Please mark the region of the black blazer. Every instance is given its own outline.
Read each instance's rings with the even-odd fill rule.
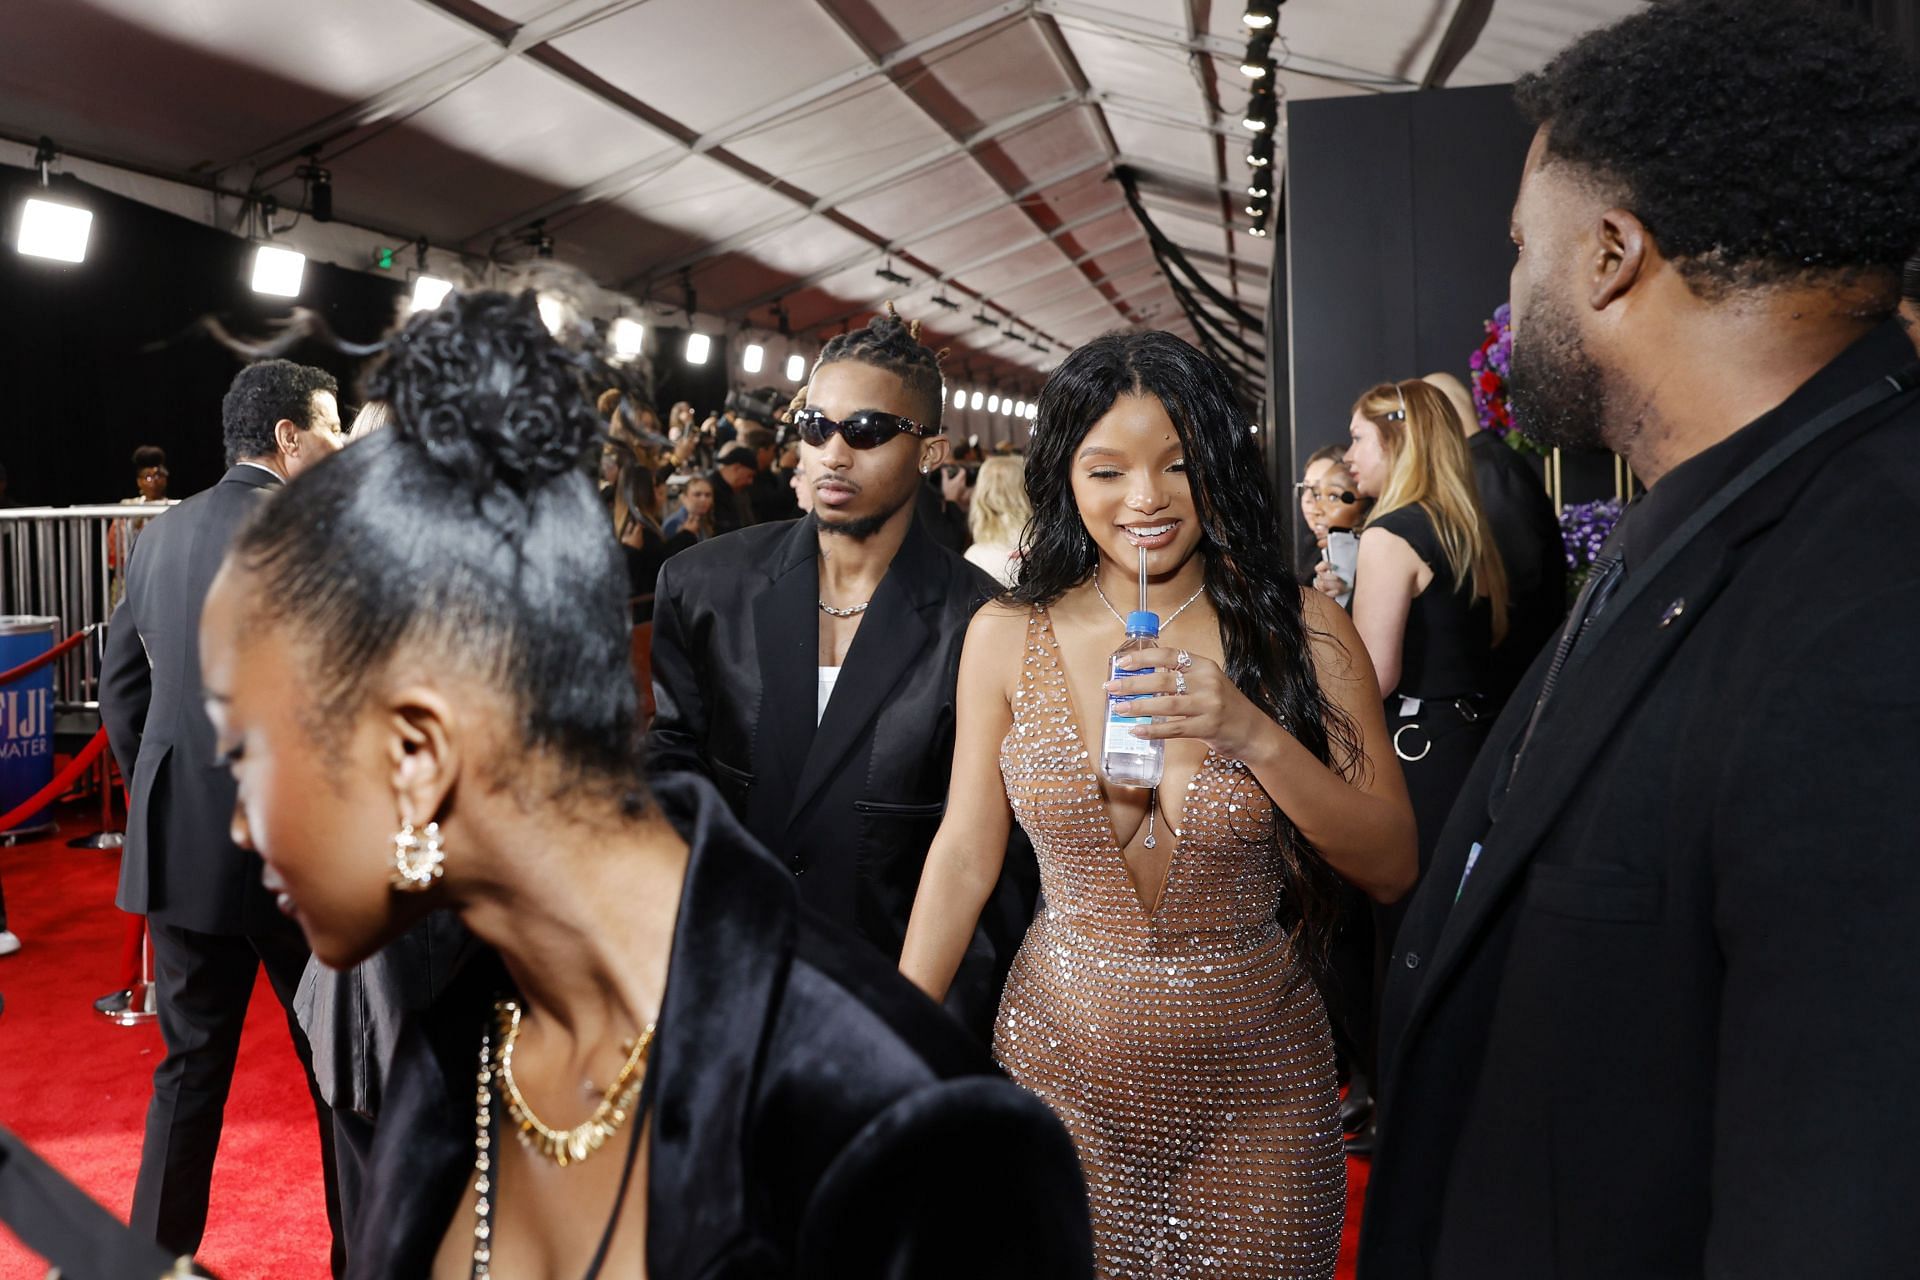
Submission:
[[[1920,790],[1920,700],[1909,678],[1920,635],[1920,474],[1920,394],[1891,397],[1802,448],[1689,538],[1674,535],[1636,567],[1565,670],[1505,799],[1495,800],[1550,658],[1537,662],[1495,728],[1450,820],[1397,943],[1381,1013],[1386,1086],[1363,1233],[1360,1273],[1369,1280],[1638,1280],[1911,1274],[1913,1208],[1920,1200],[1920,1109],[1910,1080],[1920,1052],[1920,969],[1912,956],[1920,906],[1920,855],[1912,806]],[[1896,325],[1860,341],[1753,430],[1786,443],[1830,407],[1906,368],[1914,353]]]
[[[927,851],[944,813],[953,754],[957,671],[968,621],[980,604],[1000,590],[987,574],[933,543],[917,523],[912,525],[858,630],[827,713],[816,729],[818,642],[817,534],[811,518],[710,539],[670,560],[658,576],[652,656],[657,712],[648,740],[648,772],[689,771],[710,777],[755,838],[779,856],[798,878],[803,902],[868,940],[890,960],[899,955]],[[1038,878],[1030,846],[1021,838],[1010,845],[1007,869],[949,1001],[957,1014],[982,1037],[990,1028],[1003,977],[1032,917]]]
[[[217,484],[163,513],[144,528],[127,566],[124,598],[111,617],[100,684],[101,713],[114,755],[128,780],[128,817],[116,903],[121,909],[195,931],[228,935],[282,930],[285,923],[261,884],[261,860],[233,844],[228,835],[236,791],[227,769],[215,761],[215,735],[203,709],[198,633],[201,611],[224,554],[243,523],[281,484],[277,476],[257,466],[232,466]]]
[[[705,780],[684,776],[656,779],[656,796],[692,847],[651,1064],[647,1268],[651,1280],[818,1277],[822,1280],[1086,1277],[1093,1271],[1086,1198],[1071,1140],[1044,1103],[995,1075],[979,1048],[880,958],[803,910],[791,877],[746,835]],[[503,978],[495,961],[470,966],[430,1015],[410,1019],[398,1047],[376,1139],[367,1203],[348,1253],[353,1280],[425,1276],[473,1173],[474,1076],[480,1036]]]

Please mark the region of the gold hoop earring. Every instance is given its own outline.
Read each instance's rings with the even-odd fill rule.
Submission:
[[[416,834],[411,822],[406,822],[393,838],[393,868],[390,874],[390,882],[395,891],[421,893],[443,876],[444,852],[443,840],[437,822],[429,822],[421,833]]]

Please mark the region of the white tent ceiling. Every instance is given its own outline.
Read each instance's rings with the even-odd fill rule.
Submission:
[[[560,257],[634,298],[680,307],[689,283],[704,316],[771,332],[781,306],[794,333],[825,336],[893,297],[973,369],[1032,385],[1063,349],[1116,326],[1151,324],[1192,335],[1112,172],[1133,170],[1152,218],[1214,285],[1256,314],[1264,311],[1274,241],[1247,235],[1242,4],[1237,0],[308,0],[9,0],[0,65],[0,133],[22,140],[46,134],[73,151],[298,199],[291,175],[311,146],[333,175],[336,217],[483,258],[528,254],[521,233],[541,219]],[[1292,99],[1510,81],[1589,28],[1641,6],[1637,0],[1294,0],[1279,11],[1279,88]]]

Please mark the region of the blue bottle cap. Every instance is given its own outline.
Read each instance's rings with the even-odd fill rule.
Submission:
[[[1149,611],[1133,611],[1128,614],[1126,620],[1126,632],[1129,636],[1144,635],[1158,638],[1160,621],[1156,613]]]

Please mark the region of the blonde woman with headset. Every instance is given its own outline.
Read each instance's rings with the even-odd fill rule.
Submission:
[[[1386,695],[1388,723],[1408,784],[1419,830],[1420,868],[1425,872],[1435,838],[1491,724],[1484,698],[1492,691],[1492,652],[1506,630],[1507,586],[1505,571],[1481,507],[1470,457],[1443,393],[1419,379],[1378,385],[1359,398],[1352,413],[1347,464],[1360,494],[1375,501],[1361,535],[1351,614]]]

